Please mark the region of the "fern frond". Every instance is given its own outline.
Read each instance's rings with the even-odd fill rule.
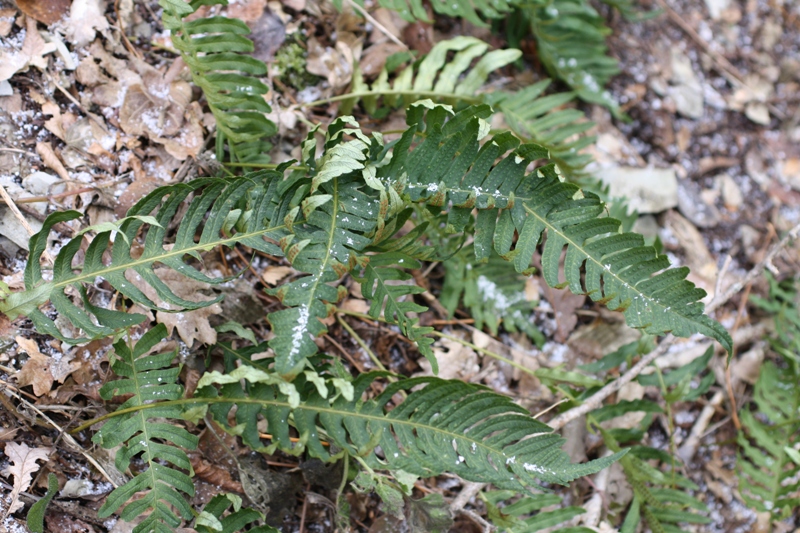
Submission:
[[[328,462],[332,455],[320,442],[324,439],[343,453],[361,457],[373,469],[403,470],[412,474],[427,477],[449,471],[471,481],[492,483],[497,487],[521,490],[534,486],[540,481],[564,484],[576,478],[599,470],[619,458],[620,454],[578,465],[570,464],[568,455],[559,449],[564,440],[508,398],[481,387],[461,382],[429,378],[404,379],[388,385],[377,398],[366,400],[360,398],[379,374],[363,374],[354,381],[355,396],[352,401],[340,396],[332,400],[321,397],[313,384],[295,380],[302,401],[295,405],[274,383],[260,378],[265,373],[242,371],[235,381],[219,373],[208,374],[200,380],[198,394],[212,403],[211,412],[220,424],[229,427],[228,417],[235,405],[235,423],[245,426],[241,433],[247,444],[256,449],[263,449],[256,426],[261,415],[266,421],[275,447],[294,454],[305,452]],[[288,420],[292,420],[300,442],[292,443]],[[408,395],[398,406],[390,407],[400,390]],[[238,378],[249,380],[246,394],[239,383]],[[212,386],[216,381],[224,384],[219,391]]]
[[[382,313],[387,320],[398,325],[410,340],[415,341],[420,348],[420,352],[426,355],[432,366],[433,373],[438,375],[438,363],[430,347],[435,339],[424,336],[433,331],[433,327],[422,327],[417,325],[418,319],[412,319],[407,315],[426,311],[425,307],[414,303],[412,296],[426,291],[415,284],[402,283],[413,279],[411,275],[404,271],[404,268],[417,269],[421,266],[419,262],[407,255],[397,252],[391,252],[370,257],[370,261],[364,266],[362,277],[354,278],[360,282],[363,296],[372,302],[368,314],[377,319]]]
[[[501,134],[480,145],[489,128],[484,120],[492,111],[484,105],[454,113],[449,108],[422,101],[408,109],[409,129],[388,148],[379,134],[365,136],[351,117],[339,118],[328,128],[322,156],[316,158],[313,131],[303,146],[304,167],[296,167],[284,180],[283,169],[228,179],[208,179],[157,189],[134,206],[117,230],[126,236],[111,243],[112,230],[99,231],[87,248],[83,267],[72,265],[84,237],[75,237],[58,253],[52,281],[44,281],[39,263],[50,228],[58,221],[78,218],[76,211],[51,215],[31,242],[31,258],[25,270],[26,292],[12,294],[0,306],[11,318],[27,312],[41,332],[64,338],[51,319],[36,308],[50,297],[56,310],[91,337],[103,336],[144,318],[94,306],[83,289],[101,276],[128,299],[148,309],[157,307],[137,286],[146,283],[169,306],[168,313],[201,307],[217,301],[193,302],[179,297],[155,274],[156,263],[197,281],[216,284],[226,280],[205,275],[193,263],[203,251],[238,243],[277,256],[284,255],[296,270],[307,274],[273,290],[287,308],[268,315],[275,337],[269,342],[277,355],[276,370],[290,379],[318,349],[313,339],[325,331],[322,321],[346,289],[332,285],[350,272],[361,272],[373,260],[380,266],[381,254],[399,252],[418,260],[431,258],[431,248],[422,244],[426,222],[412,217],[411,203],[418,203],[430,213],[432,222],[454,233],[474,231],[475,258],[481,262],[493,250],[523,273],[529,272],[532,257],[544,238],[542,253],[543,277],[551,287],[567,287],[624,313],[627,323],[655,335],[671,332],[682,337],[699,332],[719,340],[728,351],[732,343],[725,329],[701,312],[704,292],[685,279],[689,269],[670,269],[666,256],[660,256],[636,234],[619,232],[620,222],[604,216],[604,204],[593,194],[580,192],[576,185],[560,182],[551,163],[526,176],[527,164],[547,157],[547,151],[535,144],[522,145],[511,134]],[[418,340],[421,352],[428,357],[429,344],[413,320],[397,318],[413,308],[390,305],[389,322],[399,321],[403,333]],[[172,244],[166,241],[167,230],[180,205],[192,196]],[[141,229],[146,229],[142,255],[132,253],[131,246]],[[84,296],[81,308],[66,293],[71,286]],[[374,285],[366,291],[386,301],[387,292]],[[376,267],[371,274],[375,283],[389,274]],[[412,231],[398,235],[407,224],[417,225]],[[566,248],[562,282],[560,257]],[[153,216],[159,225],[147,224],[145,216]]]
[[[197,520],[195,528],[199,533],[279,533],[279,530],[267,525],[249,527],[252,523],[263,519],[263,515],[254,509],[241,507],[241,498],[228,494],[220,494],[213,497],[206,505]],[[223,514],[233,505],[233,510],[228,515]]]
[[[492,247],[500,256],[513,261],[518,272],[526,272],[539,242],[546,236],[542,253],[542,271],[545,281],[552,287],[569,287],[575,294],[585,294],[615,310],[623,311],[627,324],[654,335],[670,331],[682,337],[698,332],[716,339],[730,352],[732,342],[725,329],[702,313],[702,305],[698,300],[706,294],[686,279],[688,268],[669,269],[667,256],[658,256],[653,248],[645,246],[642,236],[630,233],[619,233],[620,221],[602,217],[604,205],[596,195],[580,192],[577,186],[559,181],[552,164],[542,167],[533,175],[525,175],[525,168],[532,161],[546,157],[546,151],[537,145],[522,145],[510,135],[498,135],[480,147],[478,143],[480,122],[465,110],[446,122],[446,113],[427,113],[424,140],[411,151],[401,151],[413,138],[416,128],[409,129],[397,143],[391,163],[378,169],[378,176],[391,181],[391,176],[404,175],[403,189],[412,202],[451,206],[445,217],[453,233],[465,230],[473,208],[478,210],[475,226],[475,256],[478,261],[487,258]],[[409,111],[410,124],[422,122],[412,111],[422,112],[419,106]],[[566,249],[563,272],[566,281],[560,279],[560,255]],[[502,162],[492,165],[501,156]]]
[[[559,525],[585,512],[584,508],[573,506],[565,507],[547,511],[542,511],[542,509],[560,504],[562,500],[560,496],[553,494],[538,494],[534,496],[523,495],[512,503],[508,501],[519,496],[518,492],[506,490],[492,490],[480,494],[487,507],[487,516],[490,522],[502,532],[507,533],[533,533],[546,529],[555,533],[592,533],[593,529],[582,527],[569,527],[554,529]]]
[[[111,368],[121,379],[106,383],[100,390],[101,397],[106,400],[119,396],[132,395],[119,407],[120,411],[156,402],[154,409],[135,411],[112,418],[94,435],[93,441],[107,448],[121,447],[116,455],[115,466],[122,471],[127,470],[133,458],[139,456],[147,468],[125,484],[115,489],[98,512],[99,517],[107,517],[124,506],[120,515],[123,520],[130,521],[151,509],[151,513],[133,529],[135,533],[167,533],[180,524],[180,518],[192,519],[192,510],[181,492],[194,496],[194,486],[190,477],[175,468],[191,471],[191,465],[186,453],[180,448],[194,449],[199,439],[182,428],[156,419],[179,419],[184,411],[178,406],[161,405],[161,402],[180,399],[184,390],[177,382],[180,367],[171,367],[177,352],[146,355],[167,334],[165,325],[160,324],[142,336],[132,349],[122,340],[116,343]],[[134,494],[141,491],[148,491],[142,498],[126,504]]]
[[[204,251],[240,243],[266,253],[281,255],[281,250],[275,243],[288,234],[282,220],[291,198],[279,198],[276,193],[283,173],[270,171],[251,174],[248,178],[222,179],[199,179],[191,182],[157,189],[138,202],[128,213],[133,214],[119,225],[117,238],[112,240],[113,230],[99,231],[86,249],[84,263],[72,266],[83,244],[84,236],[75,237],[62,248],[55,262],[51,281],[44,280],[39,262],[45,248],[47,236],[54,224],[79,218],[81,214],[74,211],[55,213],[44,222],[42,231],[30,239],[31,258],[25,269],[26,292],[12,294],[0,304],[0,310],[11,317],[27,315],[41,332],[50,334],[67,342],[76,343],[112,335],[121,329],[141,322],[145,316],[95,307],[84,289],[98,277],[105,279],[122,295],[145,308],[174,312],[207,306],[218,300],[194,302],[180,297],[156,275],[155,265],[170,268],[191,279],[210,284],[221,284],[225,279],[208,276],[190,263]],[[54,322],[36,308],[49,299],[57,311],[85,333],[86,338],[68,339],[59,331]],[[173,222],[179,207],[189,199],[189,205],[173,241],[167,242],[167,227]],[[169,307],[160,309],[139,287],[147,284]],[[132,251],[131,246],[140,231],[146,231],[142,253]],[[67,294],[75,289],[82,297],[84,307],[79,307]],[[143,216],[152,214],[159,225],[148,224]],[[230,214],[238,212],[240,216],[231,222]]]
[[[621,115],[617,103],[604,87],[611,78],[620,71],[617,60],[609,56],[605,39],[611,32],[601,17],[587,0],[555,0],[546,6],[524,8],[524,14],[530,25],[530,32],[535,36],[540,59],[551,75],[567,83],[583,100],[608,107],[616,116]]]
[[[371,86],[365,82],[356,64],[350,93],[334,98],[342,101],[339,112],[347,115],[359,101],[370,115],[376,115],[383,105],[392,108],[404,107],[421,98],[429,98],[435,102],[462,107],[469,104],[487,103],[503,114],[510,128],[522,139],[542,145],[549,150],[551,159],[566,173],[577,175],[592,158],[581,151],[594,142],[594,137],[584,134],[594,126],[581,111],[562,107],[575,99],[575,92],[565,92],[543,96],[551,81],[546,79],[522,90],[512,93],[504,91],[481,93],[481,88],[485,85],[490,74],[519,59],[521,52],[515,49],[487,51],[490,45],[476,38],[461,36],[437,43],[423,59],[408,66],[390,81],[390,73],[385,67]],[[448,54],[453,53],[452,59],[448,59]]]
[[[771,512],[776,519],[788,516],[800,506],[800,479],[800,465],[792,460],[787,448],[796,450],[800,442],[800,376],[795,365],[779,369],[774,363],[767,361],[762,364],[760,376],[755,386],[753,401],[757,410],[743,409],[739,414],[743,428],[738,437],[740,456],[737,462],[740,473],[739,480],[739,490],[747,505],[761,512]]]
[[[544,343],[544,337],[533,323],[533,309],[536,303],[527,300],[525,294],[526,278],[516,271],[512,263],[504,260],[493,249],[486,263],[475,263],[473,246],[465,246],[443,264],[446,272],[440,301],[451,315],[461,301],[469,311],[469,315],[475,320],[475,328],[482,329],[486,326],[493,335],[497,335],[501,322],[508,332],[523,331],[540,346]]]
[[[576,109],[562,107],[575,99],[576,92],[561,92],[543,95],[552,82],[548,79],[544,79],[530,86],[513,93],[508,93],[500,91],[488,94],[485,101],[502,113],[510,128],[524,141],[539,144],[548,150],[550,160],[556,163],[561,171],[570,176],[582,176],[584,167],[592,161],[592,156],[582,151],[595,143],[595,136],[585,134],[595,126],[593,122],[586,120],[584,113]]]
[[[479,103],[482,98],[476,93],[486,82],[489,74],[519,59],[521,52],[515,49],[496,50],[487,52],[489,45],[475,37],[461,36],[437,43],[423,59],[404,68],[393,81],[389,81],[390,72],[384,68],[372,86],[367,85],[359,71],[354,72],[351,93],[336,98],[343,101],[339,111],[346,115],[360,99],[368,113],[375,114],[380,100],[392,108],[405,107],[422,98],[430,98],[442,103],[453,104],[458,102]],[[454,53],[452,59],[447,59],[450,52]]]
[[[171,31],[171,38],[174,46],[180,53],[190,70],[194,83],[202,89],[211,111],[215,117],[219,147],[226,139],[231,152],[231,157],[238,161],[257,162],[269,162],[266,153],[270,146],[264,139],[277,133],[276,125],[264,116],[272,109],[263,97],[270,89],[255,76],[266,76],[267,70],[265,63],[248,55],[254,51],[253,42],[245,36],[251,32],[248,26],[239,19],[216,16],[189,21],[184,20],[202,5],[227,5],[225,0],[214,1],[196,0],[188,4],[180,0],[160,0],[159,4],[164,9],[163,18],[164,26]]]

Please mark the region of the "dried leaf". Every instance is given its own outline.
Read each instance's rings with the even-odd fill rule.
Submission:
[[[180,130],[179,135],[171,138],[157,138],[152,140],[161,143],[169,154],[182,162],[189,157],[197,157],[201,150],[204,142],[204,133],[201,123],[203,115],[202,110],[197,102],[192,102],[185,115],[185,121]]]
[[[438,376],[443,379],[458,379],[466,381],[473,377],[480,371],[480,367],[477,354],[474,350],[460,343],[446,338],[441,338],[433,345],[433,350],[439,365],[439,372]],[[419,363],[423,370],[423,375],[432,375],[430,362],[426,360],[420,359]]]
[[[17,72],[30,65],[40,68],[44,68],[48,65],[44,56],[56,50],[56,43],[46,43],[39,34],[36,25],[36,21],[28,17],[25,37],[20,50],[11,52],[7,50],[3,50],[0,56],[0,81],[7,80]]]
[[[168,87],[157,83],[147,83],[147,90],[140,84],[129,87],[120,111],[120,125],[125,133],[136,136],[145,135],[152,139],[172,136],[178,134],[184,122],[184,112],[191,98],[191,87],[185,82],[179,81],[171,83]]]
[[[4,37],[8,36],[13,26],[14,21],[17,14],[16,10],[12,8],[5,8],[0,10],[0,37]]]
[[[231,474],[228,470],[201,458],[196,452],[189,455],[193,470],[198,478],[217,486],[222,490],[235,493],[244,494],[243,488],[241,484],[233,479]]]
[[[66,169],[52,148],[49,143],[41,142],[37,142],[36,147],[36,151],[40,156],[45,165],[55,171],[62,179],[67,181],[71,179]]]
[[[543,288],[544,297],[551,305],[554,311],[557,328],[555,335],[556,342],[563,343],[568,339],[569,335],[575,327],[577,323],[577,316],[575,311],[583,306],[585,299],[585,295],[574,295],[567,289],[553,289],[546,285]]]
[[[16,3],[20,10],[28,16],[38,21],[48,25],[53,24],[62,19],[69,9],[71,0],[16,0]]]
[[[74,355],[63,354],[58,357],[51,357],[41,353],[36,342],[17,335],[16,340],[22,351],[26,352],[29,356],[23,367],[15,376],[20,387],[32,384],[35,396],[41,396],[49,392],[54,381],[61,383],[74,371],[78,369],[79,365],[70,363]]]
[[[176,329],[182,340],[191,348],[195,338],[204,344],[211,345],[216,343],[216,330],[209,324],[209,316],[222,313],[222,307],[216,303],[196,310],[171,313],[161,311],[157,312],[157,322],[165,324],[170,334]],[[188,278],[171,269],[165,268],[157,268],[154,273],[177,295],[188,300],[201,301],[214,299],[199,292],[202,289],[206,289],[207,285]],[[138,273],[128,274],[128,279],[159,307],[165,309],[172,309],[171,305],[160,299],[154,289],[141,278]]]
[[[68,41],[78,47],[86,46],[95,38],[96,32],[106,30],[109,26],[108,22],[104,15],[105,7],[105,3],[101,0],[74,0],[71,7],[69,20],[66,33]]]
[[[5,454],[9,458],[10,462],[9,466],[2,471],[3,476],[13,476],[13,487],[10,496],[11,503],[5,514],[4,518],[9,514],[21,508],[25,504],[18,500],[20,493],[24,491],[30,486],[32,479],[32,474],[39,470],[39,466],[35,461],[42,460],[46,461],[53,449],[45,448],[30,448],[26,443],[20,443],[8,442],[5,448]]]
[[[263,281],[270,286],[275,286],[283,279],[289,275],[294,271],[292,267],[286,266],[268,266],[261,275]]]

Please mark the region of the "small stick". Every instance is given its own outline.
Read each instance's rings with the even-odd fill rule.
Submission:
[[[2,184],[0,184],[0,195],[13,214],[30,236],[34,235],[36,232],[31,227],[19,209]],[[51,265],[53,264],[53,259],[46,250],[42,255],[47,262]]]
[[[391,33],[387,28],[371,15],[362,7],[352,0],[346,0],[346,3],[361,14],[369,22],[377,28],[393,42],[401,47],[405,51],[409,50],[408,46]]]
[[[717,391],[707,405],[705,405],[692,428],[690,435],[679,448],[677,454],[684,464],[688,464],[697,451],[701,439],[712,418],[717,406],[722,403],[724,396],[721,391]]]
[[[454,514],[461,512],[471,499],[475,496],[487,485],[486,483],[466,482],[463,486],[461,491],[457,497],[453,501],[450,506],[451,513]]]

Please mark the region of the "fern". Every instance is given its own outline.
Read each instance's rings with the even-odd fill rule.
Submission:
[[[534,533],[545,529],[557,533],[593,533],[594,529],[583,527],[566,527],[554,529],[560,525],[585,512],[582,507],[572,506],[564,507],[553,510],[541,511],[545,508],[560,504],[563,498],[554,494],[538,494],[534,496],[523,495],[517,499],[518,493],[506,490],[485,491],[480,495],[487,508],[487,516],[490,521],[499,531],[507,533]],[[517,498],[512,504],[509,500]]]
[[[241,500],[238,496],[228,494],[214,496],[205,507],[196,522],[196,530],[200,533],[280,533],[277,529],[266,525],[247,527],[252,523],[263,519],[261,513],[252,509],[241,507]],[[233,511],[223,517],[223,515],[233,504]]]
[[[498,135],[481,145],[488,105],[453,113],[447,108],[424,101],[409,108],[408,129],[388,152],[379,133],[367,138],[350,118],[338,119],[329,127],[322,157],[315,159],[313,131],[303,146],[305,167],[297,167],[284,179],[282,170],[254,173],[241,178],[202,180],[158,189],[140,201],[118,227],[121,234],[110,246],[110,260],[103,262],[112,231],[100,231],[86,249],[84,265],[75,272],[71,264],[84,239],[76,236],[59,252],[51,282],[44,280],[38,260],[44,251],[46,236],[54,223],[79,217],[76,211],[51,215],[31,242],[31,258],[25,270],[26,292],[11,294],[0,307],[10,318],[27,313],[41,331],[64,339],[52,321],[35,307],[51,299],[56,310],[91,336],[105,336],[143,318],[93,306],[83,287],[100,275],[124,296],[145,307],[156,307],[125,275],[138,275],[175,311],[209,304],[181,299],[153,271],[157,263],[200,281],[216,284],[226,280],[207,276],[190,263],[202,251],[238,243],[275,255],[284,255],[296,270],[308,274],[272,290],[287,308],[268,315],[275,336],[269,343],[277,354],[276,371],[287,377],[294,376],[317,350],[313,339],[326,330],[321,322],[345,289],[331,285],[351,271],[367,268],[373,281],[392,279],[373,265],[392,264],[383,254],[398,252],[418,260],[431,258],[434,250],[421,244],[425,222],[403,236],[395,236],[404,224],[414,222],[408,205],[415,202],[429,209],[433,222],[455,233],[473,234],[476,260],[487,259],[492,248],[523,274],[529,271],[532,256],[546,234],[542,251],[543,278],[551,287],[567,287],[624,313],[628,324],[654,334],[688,335],[699,332],[719,340],[728,351],[732,342],[725,329],[702,313],[703,292],[685,279],[689,269],[668,269],[668,259],[645,246],[641,236],[619,232],[619,221],[603,217],[604,205],[598,198],[558,179],[551,163],[526,176],[527,165],[548,155],[539,145],[522,145],[509,134]],[[424,331],[394,302],[386,319],[398,323],[406,336],[417,340],[422,354],[433,359]],[[182,202],[195,193],[171,246],[166,246],[166,229]],[[134,258],[129,244],[144,226],[148,226],[142,254]],[[377,299],[399,296],[398,289],[380,290],[374,285],[366,288]],[[66,293],[69,286],[83,293],[83,308],[78,307]],[[560,280],[560,257],[565,248],[564,281]],[[147,225],[143,216],[153,215],[159,225]],[[376,317],[383,306],[373,305],[370,312]]]
[[[406,67],[391,81],[389,68],[384,68],[371,86],[365,82],[356,63],[350,92],[326,101],[341,101],[339,112],[347,115],[359,101],[368,113],[378,115],[383,105],[392,108],[404,107],[421,98],[429,98],[437,102],[453,105],[487,103],[503,114],[510,128],[522,139],[540,144],[549,150],[550,157],[565,173],[578,175],[592,157],[580,152],[594,142],[594,136],[583,135],[593,126],[578,109],[561,109],[575,98],[575,92],[565,92],[542,96],[552,81],[545,79],[517,92],[498,91],[487,93],[480,92],[490,74],[519,59],[521,51],[513,49],[487,51],[490,45],[476,38],[461,36],[437,43],[424,58]]]
[[[520,37],[530,33],[535,37],[539,59],[552,76],[568,84],[582,100],[608,107],[617,116],[621,116],[617,103],[604,87],[613,76],[619,72],[618,61],[609,56],[605,39],[611,32],[602,18],[587,0],[554,0],[539,6],[524,6],[520,3],[520,8],[510,20],[510,42],[514,43]],[[625,14],[631,11],[630,2],[623,0],[618,6]]]
[[[218,423],[229,428],[229,414],[233,416],[245,443],[255,449],[270,451],[276,448],[295,454],[305,453],[328,462],[335,457],[320,441],[325,440],[338,452],[360,457],[369,468],[400,470],[425,478],[449,471],[469,480],[490,483],[502,488],[521,490],[537,485],[539,481],[564,484],[578,477],[597,471],[619,458],[621,454],[579,465],[570,464],[567,454],[559,450],[564,440],[506,397],[474,385],[435,378],[410,378],[391,383],[376,398],[365,400],[361,397],[380,374],[363,374],[353,382],[354,398],[348,399],[343,395],[321,397],[317,386],[300,375],[293,383],[300,397],[293,401],[280,387],[274,376],[261,368],[246,365],[226,374],[215,372],[205,375],[198,385],[198,395],[211,403],[210,409]],[[260,417],[265,419],[274,443],[265,449],[256,426]],[[408,395],[401,403],[390,407],[394,397],[401,390]],[[291,442],[288,420],[293,422],[299,442]],[[222,383],[220,391],[210,385]],[[248,383],[244,390],[240,383],[242,379]]]
[[[520,275],[511,264],[493,252],[486,263],[473,264],[474,251],[472,246],[465,246],[455,255],[444,262],[445,276],[440,299],[445,308],[452,314],[460,302],[467,308],[478,329],[483,329],[484,324],[493,335],[497,335],[500,322],[508,332],[522,331],[540,346],[544,343],[544,336],[533,324],[533,309],[536,302],[529,302],[525,296],[525,277]]]
[[[752,409],[747,407],[742,409],[739,414],[743,429],[738,436],[740,451],[737,463],[739,472],[739,490],[746,504],[760,512],[769,512],[774,519],[787,518],[800,506],[800,460],[800,386],[800,363],[796,350],[800,337],[800,323],[796,301],[797,293],[792,279],[780,284],[769,275],[770,289],[770,300],[753,297],[751,301],[774,315],[776,336],[772,345],[783,358],[780,367],[771,361],[764,361],[753,394]]]
[[[227,5],[227,0],[196,0],[186,3],[182,0],[160,0],[164,26],[171,31],[172,42],[190,69],[194,83],[202,89],[210,109],[216,119],[217,135],[217,154],[220,160],[226,139],[232,159],[243,162],[269,162],[266,152],[271,148],[265,138],[272,136],[278,131],[275,124],[264,115],[272,111],[264,96],[270,89],[253,76],[266,76],[267,68],[263,62],[246,54],[253,52],[254,44],[246,37],[251,31],[243,21],[222,16],[216,16],[189,21],[184,20],[202,6]]]
[[[129,521],[152,509],[152,513],[133,529],[134,533],[147,532],[167,533],[180,524],[180,518],[191,519],[194,513],[180,492],[194,496],[194,486],[189,476],[165,464],[170,463],[177,468],[191,471],[191,465],[185,452],[179,448],[195,449],[198,439],[183,428],[153,419],[181,419],[182,408],[161,403],[182,398],[183,388],[176,384],[181,367],[170,368],[177,352],[146,355],[167,334],[165,325],[160,324],[147,332],[131,349],[123,340],[114,344],[115,354],[110,368],[122,378],[105,384],[100,390],[101,397],[106,400],[119,396],[132,395],[118,409],[122,414],[111,419],[94,435],[93,441],[107,448],[122,447],[116,454],[116,468],[125,472],[134,458],[140,456],[147,468],[132,479],[112,492],[97,514],[103,519],[125,506],[120,515],[123,520]],[[151,403],[156,402],[154,409],[125,412]],[[136,492],[147,491],[141,499],[126,504]]]
[[[497,19],[507,16],[507,31],[510,43],[515,46],[526,36],[530,34],[536,39],[538,57],[551,75],[568,84],[582,99],[608,107],[615,115],[621,116],[617,103],[604,88],[611,77],[619,72],[618,62],[608,54],[605,38],[611,33],[602,18],[587,0],[540,0],[530,3],[519,0],[494,0],[490,2],[470,0],[433,0],[429,3],[435,12],[452,17],[461,17],[478,26],[488,26],[484,19]],[[381,6],[396,11],[407,21],[429,20],[420,0],[378,0]],[[631,0],[604,0],[606,4],[615,7],[628,17],[632,17],[634,10]],[[334,3],[341,9],[341,0]]]

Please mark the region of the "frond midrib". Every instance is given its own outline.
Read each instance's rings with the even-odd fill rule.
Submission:
[[[252,404],[285,408],[295,411],[308,411],[316,413],[359,418],[364,420],[423,429],[437,432],[450,438],[464,440],[479,447],[488,453],[505,455],[503,450],[487,446],[481,441],[470,438],[462,432],[456,432],[445,430],[437,426],[410,420],[396,419],[327,407],[311,406],[302,403],[296,407],[292,407],[290,403],[286,401],[256,399],[247,397],[243,398],[221,398],[195,398],[165,401],[126,408],[92,420],[76,428],[72,433],[77,433],[98,422],[126,414],[153,408],[218,404],[224,403],[233,404]],[[535,433],[533,437],[553,434],[551,433]],[[502,416],[519,414],[510,411]]]

